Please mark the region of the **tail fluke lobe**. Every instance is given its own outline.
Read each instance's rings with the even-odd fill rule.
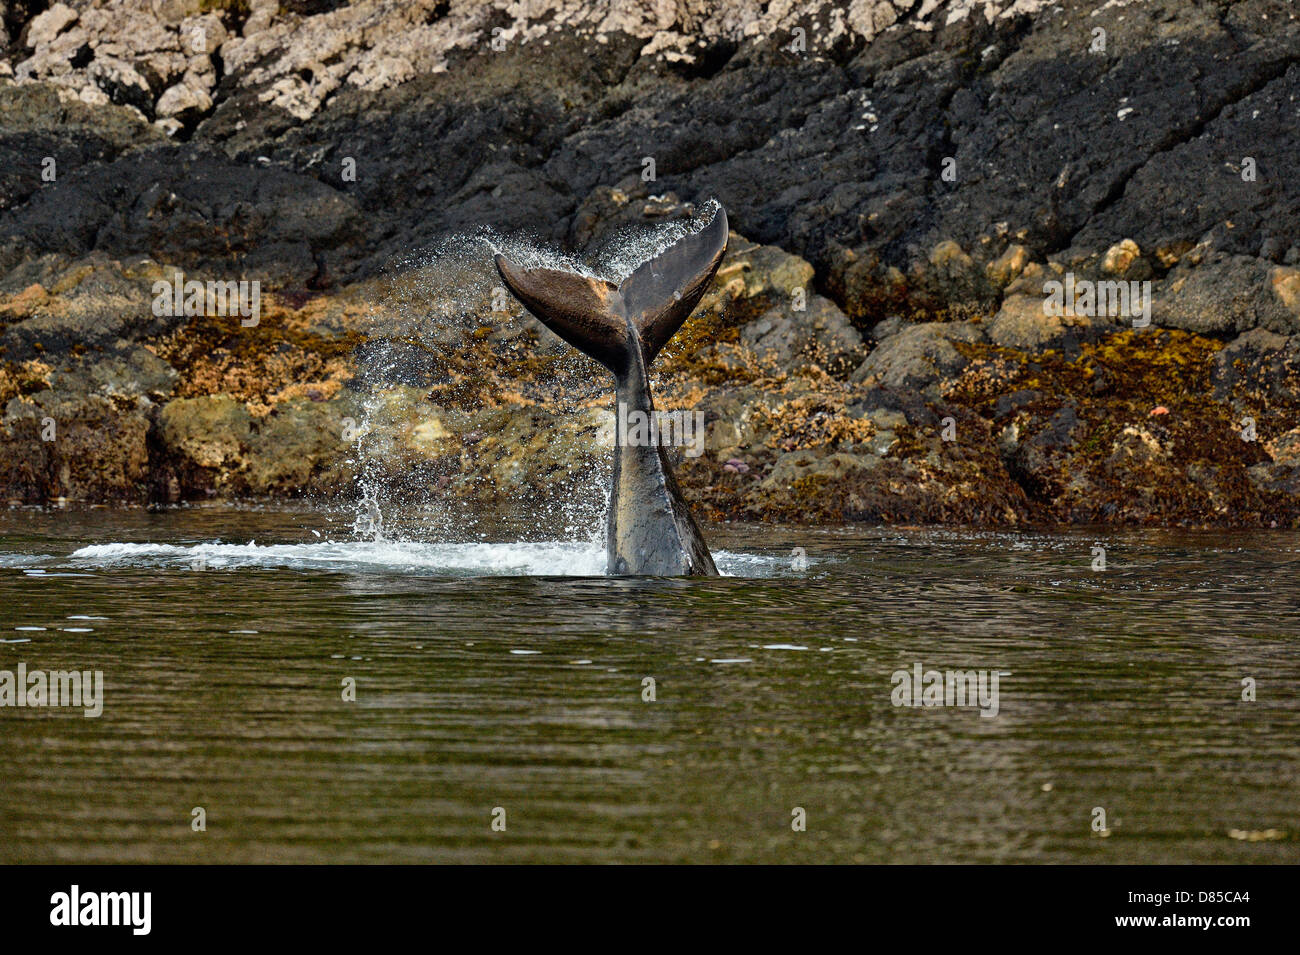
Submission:
[[[617,289],[612,283],[568,272],[544,268],[521,268],[498,253],[494,258],[498,271],[509,290],[534,316],[563,339],[617,374],[626,368],[631,331],[622,315],[621,303]]]
[[[663,252],[639,266],[619,287],[625,313],[639,331],[647,366],[687,319],[706,291],[725,254],[729,233],[728,219],[720,206],[712,221],[702,230],[682,238]]]
[[[496,267],[507,287],[531,313],[562,338],[619,376],[633,363],[632,346],[639,344],[647,367],[693,311],[707,289],[724,256],[729,232],[726,214],[721,208],[703,230],[682,238],[660,254],[642,264],[618,287],[607,281],[553,269],[520,267],[498,253],[495,257]]]

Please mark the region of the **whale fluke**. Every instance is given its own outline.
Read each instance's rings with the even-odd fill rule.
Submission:
[[[614,373],[617,414],[640,413],[655,421],[647,368],[701,300],[725,254],[729,232],[726,214],[720,207],[710,223],[698,232],[684,237],[640,266],[618,286],[604,280],[548,268],[522,268],[498,253],[494,261],[504,282],[526,309],[555,333]],[[716,567],[675,481],[669,462],[657,439],[651,444],[628,443],[626,427],[616,428],[614,475],[607,531],[609,571],[616,574],[717,575]]]
[[[559,336],[618,375],[629,361],[628,351],[634,331],[639,338],[646,365],[650,364],[698,304],[725,254],[729,232],[726,214],[720,209],[705,229],[684,237],[634,270],[619,286],[604,280],[548,268],[522,268],[498,253],[494,259],[502,280],[528,311]]]
[[[505,284],[527,310],[563,339],[617,374],[626,361],[629,334],[627,323],[620,313],[617,287],[606,281],[548,268],[524,269],[512,263],[501,254],[497,254],[494,261]]]
[[[701,231],[683,238],[658,255],[639,266],[619,287],[625,311],[640,333],[646,362],[648,366],[689,316],[707,289],[725,254],[729,232],[726,214],[720,207],[712,221]]]

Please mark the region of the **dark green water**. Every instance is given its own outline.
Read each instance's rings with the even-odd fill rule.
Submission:
[[[204,509],[155,514],[133,511],[4,512],[0,523],[0,668],[103,670],[104,713],[92,720],[71,709],[0,708],[0,861],[369,862],[389,861],[1294,862],[1300,859],[1300,535],[1142,532],[1022,534],[882,529],[712,528],[709,539],[734,577],[714,580],[619,580],[588,576],[602,559],[596,546],[434,545],[355,542],[322,512]],[[969,707],[894,707],[892,673],[923,668],[1003,670],[996,718]],[[1107,547],[1107,570],[1090,570],[1096,543]],[[207,832],[191,831],[192,808],[206,810]],[[1108,835],[1093,832],[1094,807],[1104,808]],[[808,569],[791,568],[791,548],[806,549]],[[806,810],[806,832],[791,831],[793,808]],[[1245,677],[1256,680],[1257,701],[1241,701]],[[505,808],[506,831],[491,830],[493,808]],[[644,677],[654,677],[657,701],[642,701]],[[341,699],[346,677],[356,679],[356,702]]]

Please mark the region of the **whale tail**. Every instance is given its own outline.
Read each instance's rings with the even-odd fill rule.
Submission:
[[[638,344],[646,368],[696,307],[724,257],[729,233],[726,214],[720,207],[711,222],[700,231],[682,238],[660,254],[642,264],[618,286],[605,280],[554,269],[520,267],[499,253],[495,257],[496,267],[507,287],[531,313],[555,333],[621,378],[630,373]]]
[[[699,232],[685,237],[639,267],[620,284],[554,269],[524,269],[498,254],[495,265],[508,288],[534,316],[570,344],[599,362],[614,374],[617,405],[647,416],[654,414],[647,367],[695,308],[718,268],[727,247],[728,222],[720,207],[712,221]],[[612,574],[685,575],[717,575],[717,570],[673,475],[671,464],[658,440],[648,440],[617,439],[607,521],[608,569]]]

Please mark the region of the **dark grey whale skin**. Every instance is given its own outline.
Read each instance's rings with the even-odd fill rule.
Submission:
[[[507,287],[527,310],[569,343],[600,363],[614,375],[616,408],[654,414],[648,368],[661,349],[683,324],[707,289],[724,256],[729,233],[726,214],[720,207],[711,222],[698,232],[685,237],[636,269],[621,285],[558,270],[520,268],[498,253],[494,263]],[[679,489],[669,461],[662,447],[628,445],[622,429],[616,429],[612,490],[607,520],[608,573],[617,575],[716,576],[719,571]]]

